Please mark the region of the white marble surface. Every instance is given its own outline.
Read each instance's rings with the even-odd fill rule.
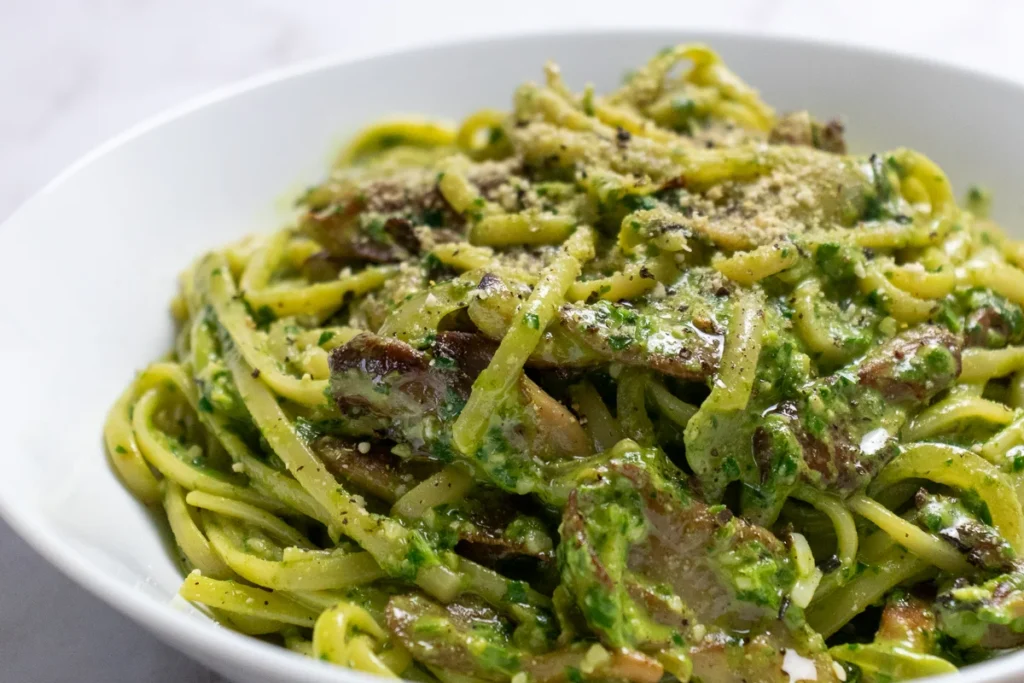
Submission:
[[[0,219],[73,159],[122,129],[184,99],[271,68],[330,54],[354,55],[455,38],[532,30],[563,30],[578,27],[659,26],[723,29],[805,37],[872,46],[962,64],[1024,82],[1024,42],[1018,37],[1024,20],[1024,4],[1014,0],[961,2],[776,0],[696,3],[678,0],[629,2],[533,0],[500,3],[431,1],[335,0],[0,0]],[[167,648],[54,571],[0,521],[0,681],[14,683],[151,681],[157,683],[203,683],[220,679]],[[970,106],[959,102],[951,91],[951,106]]]

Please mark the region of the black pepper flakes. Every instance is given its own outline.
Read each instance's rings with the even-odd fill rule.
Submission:
[[[832,555],[821,564],[820,568],[823,573],[827,574],[839,569],[842,563],[840,559],[837,555]]]

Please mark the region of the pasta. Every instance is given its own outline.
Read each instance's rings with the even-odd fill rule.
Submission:
[[[454,127],[424,119],[394,119],[369,127],[341,152],[326,178],[299,198],[296,224],[201,255],[183,272],[171,310],[178,329],[171,354],[141,371],[110,409],[103,435],[113,469],[140,503],[162,508],[186,575],[180,594],[222,625],[335,665],[421,682],[478,683],[793,681],[895,681],[946,672],[1024,645],[1024,250],[989,220],[983,192],[959,206],[940,167],[907,148],[862,156],[847,154],[841,125],[798,112],[780,116],[704,45],[665,49],[606,97],[589,86],[575,93],[551,64],[542,83],[519,87],[511,111],[481,110]]]

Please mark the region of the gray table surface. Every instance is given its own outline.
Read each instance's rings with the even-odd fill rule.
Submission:
[[[464,1],[328,0],[183,0],[176,2],[129,0],[0,0],[0,219],[70,161],[123,128],[181,100],[267,69],[331,53],[352,55],[444,39],[541,29],[667,25],[803,36],[861,44],[929,56],[1024,80],[1024,41],[1019,40],[1024,4],[1010,0],[930,2],[927,12],[916,2],[861,0],[855,3],[808,0],[745,0],[717,3],[679,3],[674,0],[633,0],[626,16],[621,3],[593,0],[556,3],[544,0],[489,4]],[[222,680],[168,647],[58,573],[0,521],[0,683],[103,682],[205,683]]]

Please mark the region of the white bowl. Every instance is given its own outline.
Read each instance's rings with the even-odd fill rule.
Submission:
[[[1024,154],[1020,112],[1024,111],[1024,87],[955,68],[885,54],[800,41],[664,31],[546,35],[448,45],[345,63],[328,62],[272,74],[219,92],[138,127],[80,160],[20,209],[0,230],[0,342],[2,447],[0,451],[0,510],[11,525],[34,547],[73,579],[187,654],[237,681],[350,681],[369,677],[313,661],[218,627],[174,598],[182,578],[171,557],[161,523],[130,497],[109,468],[100,437],[105,412],[134,372],[170,348],[172,329],[167,307],[179,270],[201,251],[249,233],[279,226],[292,195],[320,177],[337,145],[361,126],[381,116],[409,112],[456,118],[482,106],[507,107],[514,87],[525,79],[539,79],[544,60],[556,59],[573,87],[592,80],[601,90],[614,87],[626,69],[639,64],[665,45],[694,40],[710,43],[736,71],[782,111],[805,107],[822,117],[844,114],[855,151],[908,146],[922,150],[947,169],[959,192],[975,181],[996,191],[996,216],[1010,227],[1024,225],[1024,198],[1017,169]],[[969,681],[1012,681],[1024,677],[1024,652],[966,670]]]

